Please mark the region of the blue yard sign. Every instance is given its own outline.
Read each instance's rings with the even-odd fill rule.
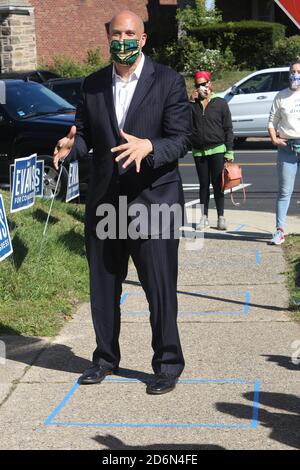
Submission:
[[[11,213],[16,212],[30,207],[34,205],[35,199],[35,190],[36,168],[36,163],[37,155],[35,154],[28,157],[17,159],[15,161],[15,165],[13,177],[13,182],[11,202]]]
[[[37,160],[36,163],[35,182],[35,196],[38,197],[42,197],[43,195],[43,187],[44,177],[43,179],[44,171],[44,161],[42,160]]]
[[[37,160],[36,162],[35,183],[35,196],[38,197],[42,197],[43,195],[43,191],[44,185],[43,187],[44,178],[43,180],[44,170],[44,161],[42,160]],[[10,192],[12,192],[13,182],[14,169],[14,165],[10,165]]]
[[[66,203],[73,199],[79,196],[80,192],[79,191],[79,172],[78,161],[77,161],[70,163],[69,168],[68,183],[66,199]]]
[[[10,255],[13,251],[10,235],[8,227],[7,221],[2,195],[0,195],[0,262],[2,261]]]

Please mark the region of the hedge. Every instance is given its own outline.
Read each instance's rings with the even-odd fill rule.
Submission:
[[[263,68],[266,64],[266,59],[270,50],[274,48],[275,42],[285,38],[285,26],[281,24],[261,21],[242,21],[240,22],[230,22],[204,26],[190,30],[189,34],[201,41],[208,49],[220,49],[223,53],[230,48],[235,58],[235,63],[240,68],[248,68],[252,69]]]

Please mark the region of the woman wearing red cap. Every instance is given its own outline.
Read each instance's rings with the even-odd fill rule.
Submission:
[[[218,216],[217,228],[220,230],[227,230],[227,225],[224,216],[224,194],[221,190],[221,175],[224,164],[224,160],[233,160],[233,136],[231,114],[226,100],[218,96],[212,92],[211,77],[211,73],[206,71],[197,71],[194,76],[196,89],[192,93],[191,100],[193,123],[192,143],[193,149],[193,154],[200,185],[200,204],[203,204],[204,208],[202,216],[197,228],[202,230],[209,227],[208,212],[210,193],[210,183],[213,185],[214,197]]]

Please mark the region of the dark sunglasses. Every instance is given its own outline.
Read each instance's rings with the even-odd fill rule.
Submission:
[[[209,81],[205,81],[207,82],[204,82],[200,84],[196,84],[196,87],[197,89],[201,87],[201,86],[205,86],[204,87],[208,85],[209,83]]]

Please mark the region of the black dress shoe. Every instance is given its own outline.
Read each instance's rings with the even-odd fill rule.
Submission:
[[[174,389],[178,380],[176,376],[165,373],[157,373],[159,374],[155,374],[155,376],[153,380],[147,387],[146,391],[148,394],[157,395],[168,393]]]
[[[111,375],[117,372],[119,368],[109,369],[104,367],[100,365],[95,365],[90,368],[84,371],[84,372],[77,382],[80,384],[97,384],[102,382],[107,375]]]

